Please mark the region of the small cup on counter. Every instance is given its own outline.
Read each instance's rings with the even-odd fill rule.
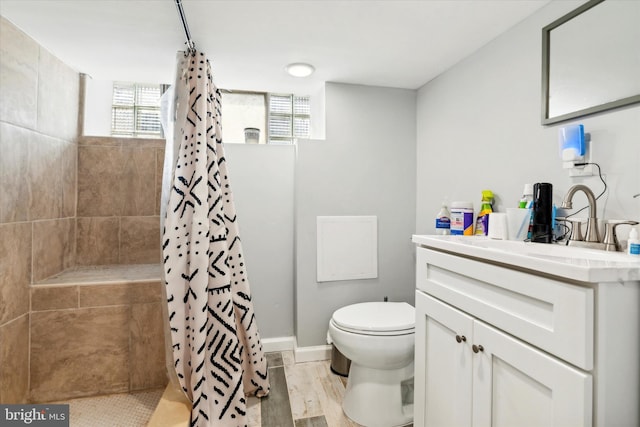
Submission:
[[[493,239],[497,239],[504,240],[508,239],[507,214],[499,212],[493,212],[489,214],[488,237]]]
[[[507,216],[508,240],[516,240],[523,241],[527,239],[528,230],[531,217],[531,209],[517,208],[507,208]]]

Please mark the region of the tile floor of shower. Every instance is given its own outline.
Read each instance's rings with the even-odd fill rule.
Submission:
[[[330,372],[330,361],[322,361],[295,363],[292,351],[266,353],[269,370],[271,389],[269,396],[262,399],[249,397],[247,410],[249,427],[359,427],[344,415],[341,406],[347,379]],[[139,427],[147,424],[164,390],[160,389],[145,392],[76,399],[65,402],[70,404],[70,427]]]

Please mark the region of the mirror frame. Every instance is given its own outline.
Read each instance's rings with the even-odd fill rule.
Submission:
[[[591,9],[606,0],[591,0],[556,20],[542,29],[542,124],[547,125],[556,123],[625,106],[640,102],[640,94],[634,95],[598,105],[553,117],[549,117],[549,84],[550,62],[550,32],[554,29],[564,24],[579,15]]]

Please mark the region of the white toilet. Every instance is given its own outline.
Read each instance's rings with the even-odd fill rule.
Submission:
[[[351,360],[351,365],[345,394],[342,407],[345,413],[350,419],[366,427],[388,427],[405,425],[413,421],[414,334],[415,318],[415,310],[410,304],[402,302],[369,302],[346,306],[335,311],[329,325],[329,332],[334,345],[344,356]]]

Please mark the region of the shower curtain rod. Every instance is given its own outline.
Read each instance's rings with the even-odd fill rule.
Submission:
[[[175,0],[176,5],[179,13],[185,34],[186,38],[187,52],[189,54],[195,54],[195,43],[192,41],[185,14],[183,9],[181,0]]]

